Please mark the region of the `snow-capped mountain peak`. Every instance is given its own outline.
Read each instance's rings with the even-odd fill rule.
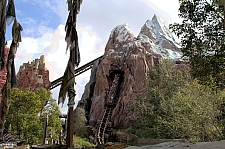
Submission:
[[[129,28],[127,24],[118,25],[112,30],[109,41],[108,42],[110,46],[113,45],[110,49],[114,49],[113,51],[120,51],[119,47],[124,47],[130,48],[134,45],[141,48],[140,44],[141,45],[147,45],[152,48],[146,48],[146,51],[150,53],[154,53],[159,54],[163,57],[166,58],[177,59],[181,58],[182,54],[180,50],[180,46],[178,45],[169,29],[167,28],[163,20],[159,17],[155,15],[154,15],[152,19],[151,20],[147,20],[141,29],[140,33],[139,33],[138,37],[135,36]],[[122,50],[124,52],[128,50]],[[112,52],[112,50],[111,51],[108,52]]]
[[[175,40],[169,29],[167,28],[163,20],[158,16],[154,15],[151,22],[152,22],[153,25],[155,30],[154,29],[154,33],[157,35],[158,39],[160,36],[163,36],[169,40],[176,42],[175,41]]]
[[[151,20],[147,20],[141,29],[140,34],[139,32],[138,38],[144,38],[142,37],[148,38],[151,42],[152,47],[154,47],[156,53],[162,54],[164,58],[165,57],[168,57],[173,59],[177,59],[181,57],[182,53],[181,53],[179,44],[175,41],[175,39],[170,31],[163,21],[159,16],[156,15],[155,14]]]

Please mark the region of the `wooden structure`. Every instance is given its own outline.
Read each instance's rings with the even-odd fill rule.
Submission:
[[[115,106],[117,101],[116,100],[116,96],[118,92],[120,85],[121,77],[122,77],[120,73],[115,73],[113,81],[108,93],[106,100],[105,110],[101,120],[98,126],[96,136],[95,136],[97,141],[96,143],[100,145],[105,143],[105,132],[107,131],[107,127],[109,126],[112,113],[112,111]],[[110,131],[108,132],[110,133]],[[110,135],[112,134],[108,134]]]

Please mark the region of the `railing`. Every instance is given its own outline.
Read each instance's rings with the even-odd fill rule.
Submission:
[[[96,138],[97,137],[98,144],[104,144],[104,139],[105,139],[104,137],[106,128],[107,128],[109,121],[109,120],[111,116],[112,109],[110,108],[106,108],[105,110],[102,118],[99,125],[97,134]]]
[[[96,61],[102,58],[103,56],[103,55],[99,57],[84,65],[76,69],[75,70],[75,77],[79,75],[92,68],[95,61]],[[50,83],[50,90],[54,89],[55,88],[60,85],[61,85],[63,78],[64,77],[61,77],[55,80]]]
[[[104,113],[98,127],[96,137],[98,145],[99,144],[104,144],[105,140],[105,132],[108,126],[109,122],[110,118],[111,120],[111,115],[113,107],[113,103],[114,105],[116,101],[115,100],[117,91],[119,88],[121,74],[120,73],[116,73],[113,80],[112,84],[108,93],[108,95],[106,99],[106,105]]]

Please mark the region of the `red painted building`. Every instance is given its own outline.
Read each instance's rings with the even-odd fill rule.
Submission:
[[[41,87],[48,89],[50,85],[49,76],[49,71],[46,69],[45,64],[45,59],[43,54],[40,58],[41,59],[36,59],[31,62],[25,63],[23,63],[22,67],[21,65],[19,71],[17,74],[17,82],[16,87],[22,90],[27,89],[25,88],[30,88],[31,91],[35,91],[37,89]]]
[[[0,71],[0,103],[2,100],[2,96],[1,91],[3,87],[6,82],[7,72],[7,68],[6,67],[7,63],[6,63],[5,64],[4,68]],[[10,49],[7,44],[5,47],[5,62],[6,62],[7,62],[8,58],[8,56]]]

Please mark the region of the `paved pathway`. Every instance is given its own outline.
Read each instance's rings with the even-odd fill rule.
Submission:
[[[160,143],[160,144],[144,146],[140,147],[135,146],[131,146],[124,149],[225,149],[225,140],[221,140],[223,141],[207,142],[199,142],[195,144],[179,142],[172,142],[174,141]]]

